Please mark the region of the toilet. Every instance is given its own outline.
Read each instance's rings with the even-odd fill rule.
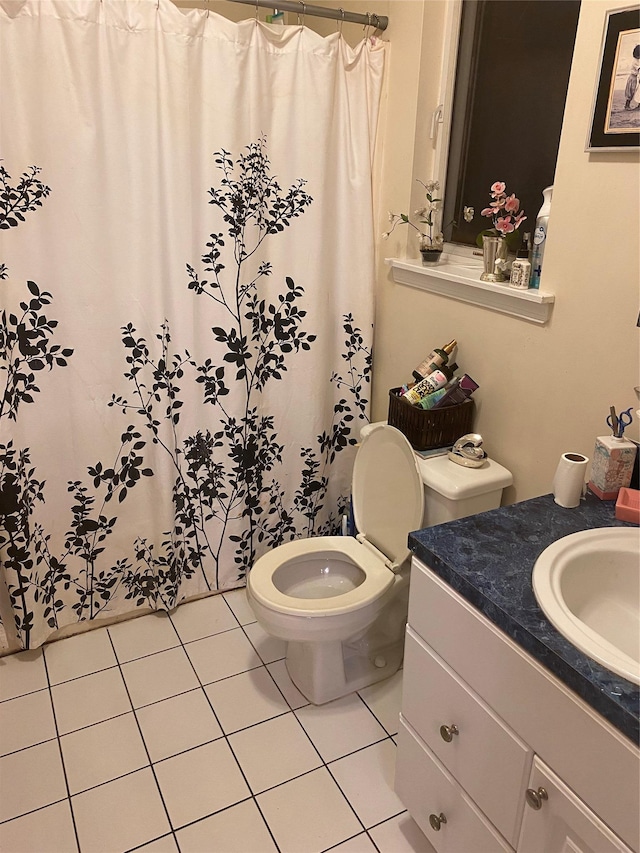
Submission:
[[[279,546],[258,559],[247,577],[247,598],[261,627],[269,634],[286,641],[286,667],[295,686],[312,704],[321,705],[393,675],[402,663],[408,603],[410,564],[408,532],[498,507],[505,487],[512,483],[511,473],[489,458],[481,468],[467,468],[450,461],[446,455],[421,458],[398,429],[381,423],[364,426],[352,476],[352,500],[357,536],[328,536],[297,540]]]

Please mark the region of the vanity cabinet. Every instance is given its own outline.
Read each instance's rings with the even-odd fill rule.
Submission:
[[[513,851],[520,853],[639,853],[640,753],[633,744],[415,557],[412,570],[396,770],[396,792],[438,853]]]

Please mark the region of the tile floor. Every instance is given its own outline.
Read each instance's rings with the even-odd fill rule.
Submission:
[[[58,641],[40,650],[0,658],[0,853],[115,853],[137,849],[150,853],[312,853],[331,849],[337,853],[432,853],[432,849],[393,792],[394,758],[402,674],[319,708],[309,704],[287,677],[283,643],[267,636],[255,621],[242,589],[184,604],[172,614],[153,614]]]

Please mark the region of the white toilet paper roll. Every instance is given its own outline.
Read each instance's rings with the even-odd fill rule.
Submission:
[[[573,508],[579,506],[585,483],[586,471],[589,458],[581,454],[572,452],[563,453],[557,467],[553,482],[553,491],[555,503],[566,508]]]

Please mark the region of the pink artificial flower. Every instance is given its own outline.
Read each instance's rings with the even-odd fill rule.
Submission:
[[[517,229],[522,222],[527,218],[524,213],[524,211],[521,211],[516,218],[514,223],[514,227]]]
[[[493,208],[489,207],[482,210],[481,213],[482,216],[493,216],[495,212]]]
[[[503,194],[506,188],[506,183],[499,181],[494,183],[491,187],[491,193],[498,195]]]
[[[520,205],[519,199],[515,197],[515,194],[513,194],[506,198],[504,204],[506,211],[510,213],[517,213],[519,209]]]
[[[504,234],[510,233],[514,231],[515,227],[510,216],[505,217],[501,217],[495,222],[495,226],[497,230]]]

